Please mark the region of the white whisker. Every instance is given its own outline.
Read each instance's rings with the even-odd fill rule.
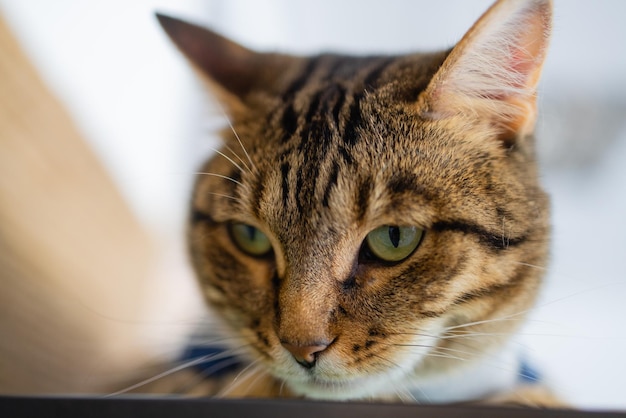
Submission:
[[[519,335],[518,333],[514,334],[503,332],[504,333],[486,332],[470,332],[464,333],[460,332],[455,334],[447,333],[440,337],[441,340],[452,339],[461,339],[465,338],[472,339],[470,338],[497,337]]]
[[[191,378],[189,382],[185,384],[181,384],[177,389],[172,392],[176,393],[187,393],[191,392],[196,385],[200,385],[209,378],[216,373],[231,366],[238,364],[240,360],[236,357],[230,357],[218,362],[212,366],[205,369],[201,370]]]
[[[283,394],[284,386],[285,388],[286,380],[284,379],[280,379],[282,380],[281,384],[279,388],[279,392],[278,394],[280,398]]]
[[[420,397],[426,401],[426,403],[431,404],[432,402],[430,398],[418,385],[414,385],[413,388],[415,390],[418,392]],[[415,402],[419,404],[421,403],[416,397],[412,395],[415,400]],[[412,392],[410,388],[408,392]]]
[[[227,113],[222,106],[221,103],[217,102],[217,104],[219,108],[226,120],[230,128],[237,140],[239,144],[247,158],[250,164],[253,169],[255,168],[254,164],[250,156],[245,148],[241,139],[235,129]]]
[[[416,398],[414,397],[408,389],[404,388],[402,388],[394,387],[394,391],[399,400],[403,403],[407,403],[412,404],[417,402]]]
[[[212,192],[205,192],[208,194],[220,197],[222,197],[241,203],[243,203],[243,201],[239,198],[229,195],[220,193]]]
[[[393,366],[393,367],[398,369],[402,369],[402,366],[382,356],[376,354],[372,354],[372,357],[374,357],[384,361],[388,363]]]
[[[257,371],[256,365],[258,364],[259,360],[257,360],[252,362],[239,372],[233,379],[216,397],[225,397],[229,393],[235,389],[240,378],[243,381],[247,380],[250,376],[254,375]]]
[[[462,328],[490,323],[494,322],[520,320],[522,319],[514,319],[515,317],[523,315],[529,312],[531,310],[524,310],[522,311],[498,318],[494,318],[483,320],[465,323],[464,324],[456,325],[444,328],[444,332],[448,333],[449,331],[457,329]]]
[[[462,361],[464,362],[469,360],[469,359],[462,357],[449,354],[432,352],[430,352],[425,354],[426,357],[433,357],[440,358],[457,360]]]
[[[256,374],[256,375],[252,380],[248,382],[246,386],[240,393],[244,395],[244,396],[249,394],[251,390],[253,390],[257,382],[262,378],[268,376],[268,374],[261,366],[255,368],[253,373],[249,374],[247,381],[251,377]],[[240,386],[243,382],[245,380],[242,380]]]
[[[218,154],[226,159],[237,168],[240,172],[244,172],[243,168],[238,164],[231,158],[219,150],[215,148],[211,148],[213,152],[217,153]],[[227,146],[225,147],[232,152],[244,165],[245,167],[245,162],[243,162],[239,156],[235,153]],[[249,169],[246,165],[246,167],[249,172]]]
[[[483,354],[475,351],[469,351],[463,350],[447,347],[433,347],[418,345],[405,344],[403,345],[398,345],[400,346],[404,346],[411,347],[415,346],[421,348],[430,348],[432,349],[431,353],[435,353],[446,354],[442,352],[445,352],[462,354],[471,355],[481,355]]]
[[[106,398],[117,396],[131,391],[168,376],[185,369],[210,360],[218,360],[231,354],[219,353],[216,354],[212,353],[189,361],[161,373],[120,390],[103,396]]]
[[[523,262],[516,261],[515,264],[516,264],[528,267],[535,268],[541,270],[549,270],[545,267],[541,266]]]
[[[242,339],[240,337],[226,334],[226,332],[230,329],[226,328],[224,330],[225,334],[212,335],[210,334],[195,334],[190,337],[189,344],[193,346],[220,347],[229,341],[233,341],[237,343],[236,346],[241,348],[241,344]],[[216,331],[216,327],[212,327],[210,331],[214,332]]]
[[[243,184],[237,180],[231,177],[224,175],[215,173],[205,172],[197,172],[195,174],[197,175],[201,175],[212,176],[228,180],[241,186],[243,186]]]
[[[252,171],[246,162],[240,157],[238,153],[237,153],[233,150],[228,145],[224,145],[226,149],[230,151],[243,165],[247,170],[248,172],[252,172]]]

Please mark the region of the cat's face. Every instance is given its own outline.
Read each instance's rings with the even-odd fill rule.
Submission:
[[[528,97],[481,97],[472,111],[458,110],[477,97],[450,99],[457,91],[447,91],[468,68],[457,69],[480,36],[479,25],[471,37],[450,53],[361,58],[327,55],[309,59],[270,55],[260,74],[264,88],[225,81],[219,71],[210,73],[225,86],[231,103],[232,129],[224,134],[224,148],[204,165],[194,191],[190,241],[194,264],[207,300],[223,316],[247,354],[296,393],[315,398],[357,398],[393,393],[395,385],[407,385],[476,360],[498,346],[514,329],[535,298],[548,247],[548,201],[538,184],[529,125],[534,117],[532,106],[513,114],[508,110]],[[534,88],[536,77],[535,66],[528,70],[529,88]],[[535,13],[540,25],[545,25],[545,8]],[[504,110],[486,110],[498,100]],[[512,53],[506,68],[519,64]],[[536,54],[543,54],[543,43]]]

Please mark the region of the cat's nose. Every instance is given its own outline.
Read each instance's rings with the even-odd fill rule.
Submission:
[[[281,342],[282,346],[291,353],[295,360],[301,365],[306,368],[312,368],[315,364],[318,356],[322,351],[326,350],[330,343],[320,342],[316,342],[315,344],[307,345],[294,344],[286,342]]]

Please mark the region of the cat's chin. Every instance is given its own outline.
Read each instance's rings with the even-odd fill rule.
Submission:
[[[321,400],[354,400],[372,397],[376,391],[372,391],[372,386],[360,381],[362,379],[358,379],[354,381],[340,382],[330,382],[318,381],[305,383],[301,382],[290,384],[290,389],[297,395],[312,399]]]
[[[287,383],[292,392],[297,395],[312,399],[321,400],[347,400],[370,399],[374,398],[378,399],[382,399],[393,395],[393,382],[397,381],[399,377],[386,374],[340,380],[328,380],[317,378],[312,378],[305,381],[292,381]]]

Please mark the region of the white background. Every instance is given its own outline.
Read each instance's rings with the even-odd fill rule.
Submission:
[[[329,49],[356,52],[388,52],[438,49],[452,45],[489,5],[489,0],[420,1],[384,0],[249,1],[241,0],[106,0],[85,2],[78,0],[0,0],[0,10],[8,19],[47,82],[63,100],[110,171],[139,217],[157,235],[174,242],[173,251],[183,253],[180,239],[188,193],[194,170],[213,145],[212,132],[223,123],[219,111],[210,105],[182,59],[155,22],[153,10],[160,10],[202,22],[253,48],[303,53]],[[543,76],[539,137],[545,185],[553,196],[554,232],[553,258],[544,295],[520,341],[541,366],[549,382],[567,400],[582,407],[626,409],[626,224],[626,29],[626,2],[615,0],[556,0],[553,42]],[[184,310],[191,287],[180,286],[181,277],[164,293],[172,316]],[[189,281],[185,269],[178,273]]]

